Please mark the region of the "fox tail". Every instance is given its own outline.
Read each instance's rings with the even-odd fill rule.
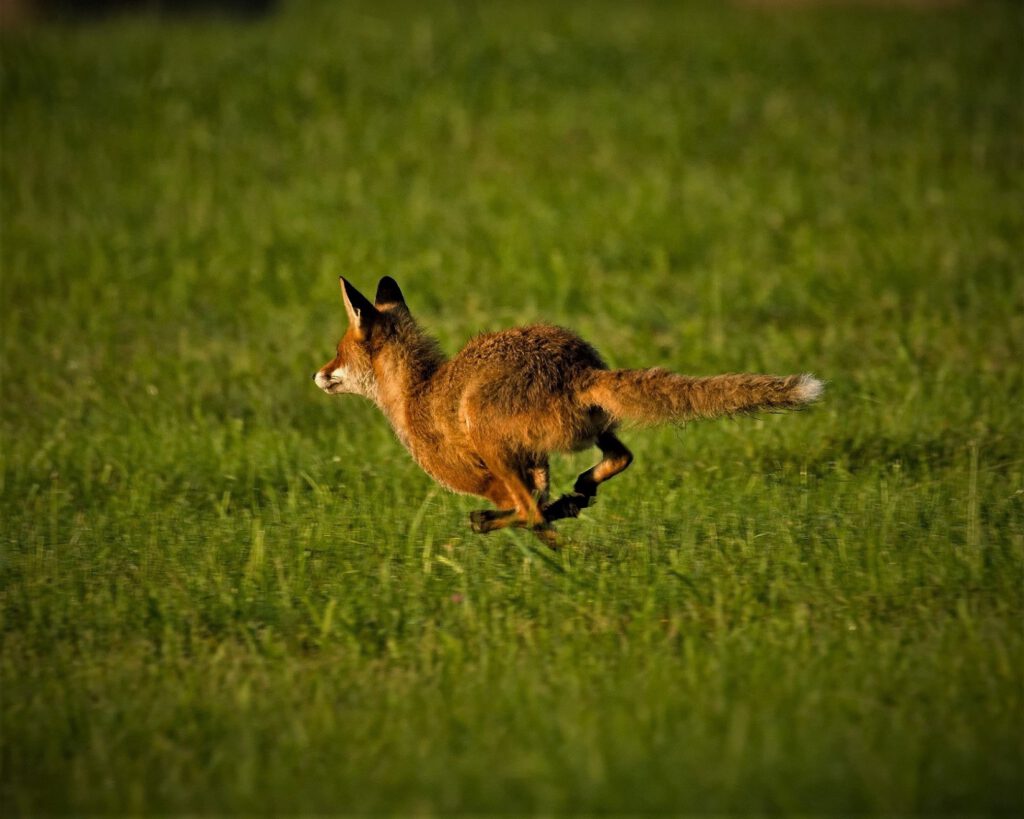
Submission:
[[[779,376],[752,374],[730,374],[707,377],[690,377],[671,373],[660,368],[653,369],[600,371],[584,394],[584,400],[605,410],[616,420],[651,424],[698,419],[706,419],[735,414],[798,409],[815,401],[822,395],[824,384],[810,374]]]

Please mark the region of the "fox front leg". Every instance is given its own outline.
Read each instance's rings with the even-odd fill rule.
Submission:
[[[544,543],[553,549],[558,547],[557,536],[537,502],[536,496],[546,493],[548,481],[547,463],[536,464],[524,472],[499,457],[493,456],[485,460],[490,470],[490,483],[479,493],[489,499],[498,508],[494,510],[477,510],[470,514],[471,529],[480,534],[511,526],[528,529]]]
[[[516,510],[477,510],[470,513],[471,528],[474,533],[483,534],[509,526],[525,526],[520,521],[516,520]],[[548,521],[528,527],[535,536],[551,549],[559,549],[560,541],[554,528]]]
[[[515,509],[491,510],[476,510],[470,513],[470,523],[473,533],[484,534],[499,528],[503,528],[511,523],[510,519],[515,516]]]
[[[475,530],[479,527],[479,531],[489,531],[511,525],[528,528],[545,525],[545,520],[534,493],[538,476],[533,469],[525,469],[514,456],[492,444],[487,448],[480,447],[480,458],[487,474],[476,493],[490,500],[499,511],[474,513],[471,519]]]

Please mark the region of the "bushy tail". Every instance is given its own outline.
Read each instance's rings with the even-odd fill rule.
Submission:
[[[674,374],[659,368],[652,369],[600,371],[583,396],[584,400],[605,410],[617,420],[653,424],[753,412],[797,409],[818,399],[823,391],[823,382],[808,374],[781,377],[755,374],[730,374],[707,377],[691,377]]]

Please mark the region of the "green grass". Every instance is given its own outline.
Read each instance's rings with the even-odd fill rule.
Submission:
[[[396,5],[290,4],[266,21],[119,19],[89,25],[6,30],[0,39],[2,138],[2,402],[0,406],[0,801],[6,814],[166,812],[1017,813],[1024,811],[1024,193],[1022,12],[1012,4],[929,11],[886,8],[747,10],[714,4]],[[807,413],[625,433],[637,461],[581,519],[560,525],[569,545],[553,554],[523,533],[470,534],[466,515],[481,503],[441,492],[416,468],[369,403],[322,395],[309,381],[344,329],[338,274],[369,290],[383,273],[398,277],[414,310],[451,353],[476,331],[543,319],[577,328],[616,366],[666,366],[686,373],[812,371],[829,381],[825,403]],[[586,454],[555,462],[558,489],[593,459]]]

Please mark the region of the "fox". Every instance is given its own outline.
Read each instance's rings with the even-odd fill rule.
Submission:
[[[333,358],[313,375],[316,386],[329,395],[358,394],[370,400],[384,413],[399,441],[428,475],[453,492],[483,497],[495,507],[470,513],[471,531],[482,534],[508,527],[527,528],[551,546],[558,547],[553,522],[577,516],[595,502],[599,487],[632,465],[633,455],[617,435],[621,424],[628,422],[642,426],[770,411],[797,410],[816,402],[823,394],[824,383],[808,373],[794,375],[732,374],[696,377],[677,374],[658,367],[643,369],[610,369],[593,346],[568,329],[544,323],[476,335],[450,359],[413,316],[395,279],[385,275],[380,280],[372,303],[343,277],[339,279],[348,325]],[[601,460],[576,478],[572,490],[551,500],[549,455],[581,451],[597,447]]]

